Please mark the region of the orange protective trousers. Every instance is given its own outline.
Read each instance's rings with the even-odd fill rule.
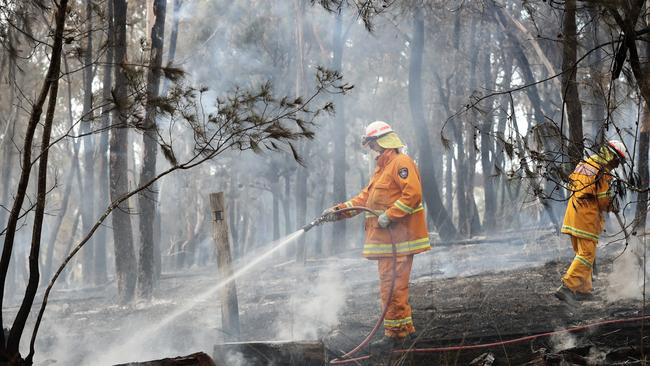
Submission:
[[[573,236],[571,236],[571,241],[575,254],[576,254],[568,270],[562,279],[565,286],[575,292],[582,293],[588,293],[592,291],[592,274],[593,266],[596,256],[596,248],[597,242],[592,240]]]
[[[394,338],[403,338],[410,334],[415,332],[411,315],[411,307],[408,301],[409,281],[413,260],[413,255],[397,257],[395,282],[393,291],[384,320],[385,335]],[[388,300],[393,276],[393,258],[381,258],[377,260],[380,279],[380,291],[382,303],[382,309]]]

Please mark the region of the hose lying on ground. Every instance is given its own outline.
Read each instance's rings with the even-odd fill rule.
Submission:
[[[621,319],[606,320],[556,331],[540,333],[502,341],[470,345],[464,345],[440,347],[422,348],[396,349],[392,353],[437,353],[457,351],[483,349],[516,344],[540,338],[548,337],[554,335],[568,333],[575,333],[599,326],[605,325],[627,323],[650,320],[650,316],[637,317]],[[343,360],[335,359],[329,362],[333,364],[340,364],[355,363],[360,361],[370,359],[369,355],[353,358],[348,358]]]

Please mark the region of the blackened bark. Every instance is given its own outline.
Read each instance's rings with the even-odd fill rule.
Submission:
[[[127,5],[125,0],[113,0],[115,36],[115,86],[114,91],[116,106],[113,116],[113,124],[110,137],[110,193],[111,201],[115,201],[128,192],[127,170],[128,160],[128,132],[127,128],[128,110],[127,83],[125,67],[127,63],[126,44]],[[113,231],[115,255],[115,263],[118,292],[118,299],[120,303],[127,303],[133,299],[135,293],[136,279],[136,264],[133,243],[133,235],[128,200],[121,203],[112,214]]]
[[[14,242],[17,225],[27,191],[31,169],[31,157],[34,134],[42,113],[42,109],[48,95],[51,91],[53,84],[58,83],[62,48],[63,32],[66,16],[67,0],[61,0],[57,8],[55,19],[56,24],[50,65],[38,97],[33,104],[26,130],[22,153],[22,169],[14,200],[8,221],[0,264],[0,308],[2,308],[4,296],[5,283]],[[5,354],[8,350],[9,355],[18,354],[18,347],[23,328],[12,330],[6,343],[5,341],[4,332],[0,332],[0,362]],[[21,319],[16,318],[15,323],[24,324],[28,314],[21,314]],[[0,311],[0,329],[4,329],[3,317]],[[36,269],[38,272],[38,256],[36,256]],[[37,277],[34,287],[39,286]],[[34,301],[27,298],[27,292],[24,300]],[[56,103],[55,97],[53,103]]]
[[[565,3],[565,8],[563,20],[563,50],[562,69],[563,73],[561,77],[562,85],[562,94],[568,118],[570,145],[569,143],[568,151],[571,162],[571,171],[582,158],[583,152],[582,108],[579,98],[578,89],[576,81],[577,67],[576,65],[578,44],[577,40],[576,17],[576,0],[567,0]]]
[[[644,130],[640,134],[638,144],[637,171],[639,178],[638,185],[642,190],[638,192],[634,224],[634,229],[637,231],[644,232],[646,227],[646,222],[648,210],[648,193],[647,189],[650,178],[648,159],[648,155],[650,147],[650,131],[647,126],[644,126]],[[649,116],[647,116],[647,107],[645,107],[646,118],[644,118],[644,124],[650,120],[646,120]]]
[[[428,213],[442,238],[447,239],[455,237],[457,232],[442,202],[433,165],[431,164],[433,152],[424,115],[423,106],[422,86],[421,82],[422,76],[422,61],[424,49],[424,21],[421,7],[414,7],[414,23],[409,72],[409,103],[412,116],[413,127],[418,131],[418,148],[421,162],[420,167],[423,190],[423,197],[427,205]]]
[[[140,179],[141,184],[150,181],[156,174],[156,163],[158,143],[157,134],[155,101],[159,96],[159,87],[160,83],[164,37],[164,27],[166,11],[166,0],[155,0],[153,5],[155,20],[151,33],[151,51],[147,79],[147,105],[144,123],[143,144],[143,161]],[[154,256],[161,254],[154,251],[154,225],[157,214],[156,205],[158,197],[156,183],[139,195],[140,217],[139,221],[140,235],[140,245],[138,279],[138,296],[145,298],[150,298],[155,287],[154,262]]]

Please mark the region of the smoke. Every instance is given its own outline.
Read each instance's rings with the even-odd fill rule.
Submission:
[[[636,237],[631,237],[628,243],[628,246],[620,257],[614,260],[612,267],[612,271],[608,274],[608,285],[606,293],[607,300],[611,302],[619,300],[630,299],[641,299],[643,296],[643,282],[644,278],[643,271],[643,244],[640,239]]]
[[[318,339],[321,334],[337,326],[339,322],[338,316],[344,305],[347,297],[345,284],[341,273],[332,268],[328,268],[318,274],[312,286],[307,286],[292,296],[290,300],[291,308],[276,321],[277,339],[300,340],[309,340]],[[302,276],[295,278],[306,278]]]
[[[577,337],[570,333],[566,332],[561,332],[563,333],[558,333],[551,335],[550,339],[551,347],[554,352],[558,352],[576,347],[577,345]]]

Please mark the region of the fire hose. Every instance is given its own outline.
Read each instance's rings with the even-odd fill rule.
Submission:
[[[392,249],[392,274],[391,283],[386,302],[383,306],[382,314],[378,319],[373,328],[363,341],[360,344],[350,351],[341,356],[330,361],[330,364],[343,364],[351,362],[356,362],[354,358],[351,357],[367,346],[372,338],[377,332],[381,326],[387,313],[388,307],[393,295],[396,278],[397,257],[395,241],[394,240],[392,231],[389,224],[388,231],[391,239]],[[379,213],[366,207],[358,206],[352,206],[354,207],[345,208],[337,210],[335,214],[341,214],[353,211],[365,211],[375,216],[379,216]],[[307,231],[313,227],[322,223],[325,221],[325,216],[321,216],[305,226],[303,230]],[[366,359],[371,356],[364,356],[356,359]]]
[[[511,345],[559,334],[571,333],[575,333],[599,326],[606,325],[627,323],[650,320],[650,316],[643,316],[630,318],[606,320],[589,324],[578,326],[556,331],[540,333],[502,341],[488,343],[468,345],[449,346],[443,347],[420,348],[398,349],[393,351],[393,353],[438,353],[454,351],[474,350],[481,349],[491,348],[499,346]],[[364,356],[337,361],[336,364],[344,364],[356,362],[369,359],[371,356]],[[337,360],[333,360],[332,363]]]

